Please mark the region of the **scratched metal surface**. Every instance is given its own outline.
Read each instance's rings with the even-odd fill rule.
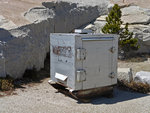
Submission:
[[[51,58],[51,79],[56,82],[61,82],[68,87],[74,90],[80,90],[94,88],[98,87],[109,86],[117,83],[117,60],[118,36],[114,35],[88,34],[62,34],[56,33],[58,34],[53,33],[55,34],[51,34],[50,38]],[[81,60],[77,59],[77,52],[76,54],[78,48],[83,48],[86,50],[85,54],[85,59]],[[85,70],[85,79],[80,81],[81,82],[77,81],[77,75],[78,77],[77,71],[79,70]],[[56,73],[59,73],[63,75],[59,77],[61,78],[63,76],[67,76],[67,77],[66,81],[62,81],[58,79],[55,78]],[[113,78],[109,77],[112,72],[116,76]],[[111,47],[116,48],[113,53],[111,49]],[[80,75],[78,76],[82,76],[84,75]]]

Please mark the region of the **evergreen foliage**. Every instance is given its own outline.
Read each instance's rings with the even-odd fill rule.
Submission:
[[[127,52],[131,50],[138,50],[139,46],[138,44],[138,40],[135,38],[133,38],[133,32],[129,32],[128,28],[128,24],[127,22],[124,28],[121,28],[121,26],[123,22],[121,20],[122,13],[119,6],[116,3],[110,12],[108,16],[107,18],[106,16],[106,21],[107,21],[106,25],[102,28],[102,32],[106,34],[116,34],[120,35],[119,42],[118,41],[119,45],[119,49],[125,51],[123,52]]]

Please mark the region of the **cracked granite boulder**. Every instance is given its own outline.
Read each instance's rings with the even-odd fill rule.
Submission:
[[[1,28],[0,31],[0,77],[4,77],[8,75],[14,78],[21,78],[26,69],[31,69],[36,68],[34,69],[39,70],[44,67],[44,61],[46,57],[46,55],[49,51],[49,39],[50,33],[59,32],[70,32],[76,28],[78,28],[92,21],[99,16],[107,13],[107,2],[103,2],[103,4],[101,5],[79,5],[78,3],[60,2],[44,2],[42,7],[36,7],[28,10],[24,15],[27,20],[31,22],[31,24],[24,25],[20,27],[16,27],[11,29]]]

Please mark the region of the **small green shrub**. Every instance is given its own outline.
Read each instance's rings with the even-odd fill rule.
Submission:
[[[118,45],[119,43],[119,50],[123,50],[125,52],[129,52],[131,50],[137,50],[139,49],[138,40],[135,38],[133,38],[133,33],[131,32],[129,32],[128,28],[128,24],[127,22],[124,28],[121,28],[121,26],[123,22],[121,20],[122,13],[119,6],[116,3],[108,15],[108,17],[106,17],[106,23],[107,21],[106,25],[102,28],[102,32],[106,34],[116,34],[120,35]]]
[[[12,78],[7,76],[6,78],[0,78],[0,89],[1,91],[5,91],[10,90],[14,88],[14,82],[13,84],[14,80]]]
[[[103,28],[102,27],[102,32],[106,34],[119,34],[119,33],[121,29],[121,25],[123,22],[121,20],[121,14],[122,16],[121,12],[122,13],[119,6],[116,4],[115,4],[112,9],[108,15],[108,17],[106,17],[106,22],[107,22]]]
[[[131,50],[134,50],[135,51],[139,49],[138,40],[139,39],[133,38],[133,32],[129,32],[128,27],[128,23],[126,23],[125,28],[122,28],[120,33],[118,34],[120,35],[119,42],[119,46],[123,51],[128,52]]]

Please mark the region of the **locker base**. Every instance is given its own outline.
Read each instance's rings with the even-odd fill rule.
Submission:
[[[73,91],[62,84],[61,83],[51,82],[53,81],[49,82],[51,86],[52,86],[60,92],[70,97],[82,102],[89,102],[92,100],[90,99],[96,98],[102,96],[109,98],[112,98],[113,96],[113,90],[114,86],[107,86],[103,87],[95,88],[90,89],[82,90]]]

